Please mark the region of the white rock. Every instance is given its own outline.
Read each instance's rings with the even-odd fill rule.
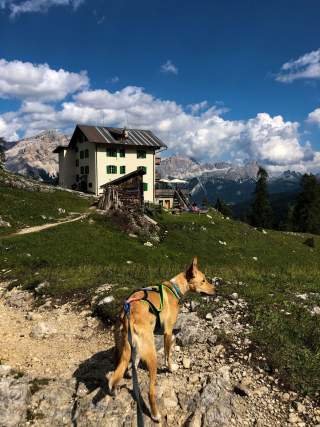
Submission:
[[[40,322],[34,326],[31,331],[30,336],[35,339],[43,339],[48,337],[56,333],[56,329],[44,322]]]
[[[4,376],[10,373],[12,369],[11,366],[3,364],[4,365],[0,364],[0,376]]]
[[[205,317],[206,319],[206,320],[210,321],[214,320],[213,319],[212,313],[208,312],[210,313],[207,313]]]
[[[255,257],[252,257],[255,262],[256,260],[257,262],[258,258],[254,256]]]
[[[184,357],[182,363],[183,363],[183,367],[186,369],[190,369],[191,363],[191,362],[190,358],[186,357]]]
[[[320,315],[320,307],[318,306],[316,306],[312,308],[311,313],[312,316],[319,315]]]
[[[144,243],[144,246],[151,247],[154,245],[149,241],[148,241]]]
[[[171,366],[171,372],[176,372],[179,368],[178,364],[174,363],[172,363]]]
[[[108,304],[114,301],[115,297],[114,299],[114,296],[110,295],[111,296],[108,296],[99,301],[98,305],[101,305]]]
[[[238,293],[233,293],[232,292],[231,297],[233,300],[237,300],[238,298]]]

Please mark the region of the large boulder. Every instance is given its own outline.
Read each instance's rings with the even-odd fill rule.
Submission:
[[[2,365],[0,365],[0,426],[11,427],[24,426],[26,421],[28,404],[31,396],[29,382],[27,377],[11,371],[10,367]]]

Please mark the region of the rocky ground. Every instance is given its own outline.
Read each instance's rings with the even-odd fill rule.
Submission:
[[[112,328],[106,328],[92,315],[90,306],[80,307],[78,303],[59,304],[47,297],[40,306],[32,294],[22,291],[8,283],[2,283],[0,289],[0,409],[0,427],[23,426],[75,426],[79,427],[108,426],[134,426],[136,421],[131,379],[125,379],[117,396],[113,397],[108,394],[106,376],[113,368],[113,337]],[[271,376],[251,360],[250,324],[246,323],[247,309],[246,302],[234,294],[227,300],[217,299],[208,301],[206,319],[200,319],[195,311],[195,304],[183,307],[177,323],[174,347],[175,373],[168,373],[163,367],[162,336],[156,336],[159,360],[158,379],[158,398],[162,416],[161,426],[213,427],[218,426],[320,426],[320,409],[309,399],[283,389],[275,376]],[[145,403],[145,426],[154,425],[149,416],[147,396],[148,376],[142,365],[138,371],[142,396]],[[109,298],[104,298],[106,304]]]

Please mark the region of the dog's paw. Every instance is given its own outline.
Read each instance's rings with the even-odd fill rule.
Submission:
[[[116,394],[116,389],[113,385],[113,374],[112,372],[107,375],[107,379],[109,392],[111,396],[115,396]]]
[[[161,415],[159,412],[155,414],[156,415],[151,414],[151,417],[153,421],[159,423],[161,420]]]

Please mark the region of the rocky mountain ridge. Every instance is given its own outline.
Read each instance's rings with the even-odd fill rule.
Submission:
[[[6,159],[5,165],[8,170],[37,179],[50,182],[56,178],[58,173],[58,156],[52,152],[59,145],[68,145],[69,137],[55,130],[48,130],[34,136],[20,140],[14,143],[6,143],[6,149],[5,153]]]

